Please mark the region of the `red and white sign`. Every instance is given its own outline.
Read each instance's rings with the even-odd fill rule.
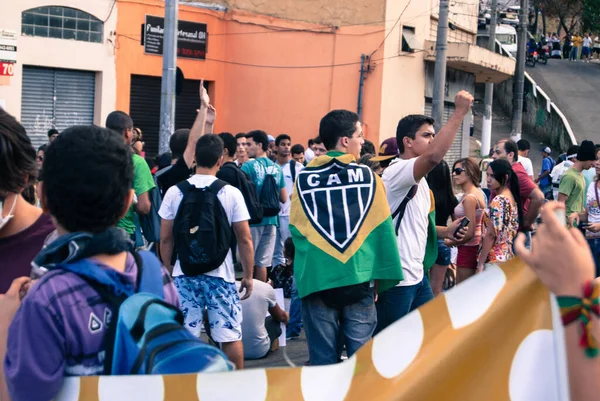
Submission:
[[[2,62],[0,62],[0,76],[13,76],[14,74],[14,63]]]

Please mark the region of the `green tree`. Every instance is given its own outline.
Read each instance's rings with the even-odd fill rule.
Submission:
[[[584,31],[597,33],[600,32],[600,0],[583,0],[582,15],[582,27]]]

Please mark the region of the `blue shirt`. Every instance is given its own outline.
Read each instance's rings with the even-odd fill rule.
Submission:
[[[285,187],[285,182],[283,173],[280,167],[275,163],[265,156],[257,159],[248,161],[243,164],[241,169],[247,174],[255,185],[259,198],[266,175],[267,174],[272,175],[277,183],[280,190]],[[272,225],[279,226],[279,217],[277,214],[276,216],[264,217],[260,224],[251,225],[254,227]]]
[[[544,172],[549,171],[551,172],[554,167],[554,161],[549,157],[545,157],[542,164],[542,169],[541,174],[546,173]],[[539,184],[541,188],[547,187],[552,185],[552,183],[550,175],[549,175],[541,179]]]

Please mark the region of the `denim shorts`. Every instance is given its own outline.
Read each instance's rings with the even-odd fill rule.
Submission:
[[[436,260],[435,264],[442,266],[449,266],[451,263],[451,252],[450,248],[445,245],[443,240],[438,240],[438,256]]]

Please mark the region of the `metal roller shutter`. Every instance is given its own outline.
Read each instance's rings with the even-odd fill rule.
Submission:
[[[38,146],[47,143],[47,131],[53,127],[61,131],[73,125],[93,125],[94,117],[95,85],[95,72],[45,68],[41,67],[23,66],[23,75],[21,120],[34,146]]]
[[[145,144],[144,150],[148,156],[153,157],[158,153],[158,140],[160,124],[160,107],[161,85],[161,77],[135,75],[131,75],[131,81],[130,104],[130,113],[135,125],[143,131],[143,140]],[[199,80],[185,80],[180,94],[176,97],[175,118],[175,129],[187,128],[191,128],[196,118],[196,111],[199,105]],[[209,87],[206,81],[205,86]]]
[[[444,158],[447,163],[451,166],[455,161],[463,157],[462,153],[463,133],[463,124],[461,124],[460,128],[453,143],[451,147]],[[449,119],[454,112],[455,108],[453,104],[449,103],[444,103],[444,109],[443,124],[445,124]],[[432,115],[432,100],[426,97],[425,108],[425,115],[430,116]]]

